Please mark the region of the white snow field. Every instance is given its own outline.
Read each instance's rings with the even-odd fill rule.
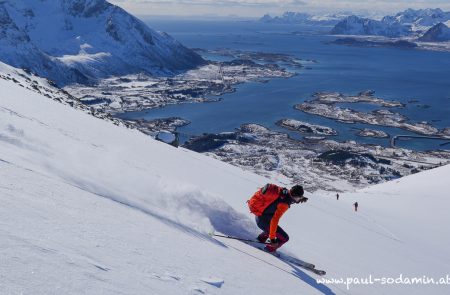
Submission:
[[[181,148],[177,149],[135,131],[98,119],[24,88],[13,82],[0,79],[0,294],[282,294],[450,294],[450,286],[442,284],[401,284],[399,278],[445,278],[450,271],[449,193],[450,189],[450,165],[352,193],[342,194],[338,202],[332,194],[307,195],[311,200],[302,205],[293,205],[279,223],[290,235],[291,239],[284,250],[327,271],[326,280],[358,278],[364,280],[389,279],[371,284],[355,284],[321,283],[316,281],[319,277],[305,270],[289,265],[266,253],[236,241],[209,237],[210,230],[250,238],[259,233],[245,202],[257,188],[271,181],[208,157]],[[352,205],[357,200],[360,205],[358,213],[353,211]]]

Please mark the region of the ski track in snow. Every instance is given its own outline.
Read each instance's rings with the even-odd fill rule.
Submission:
[[[342,215],[338,215],[315,205],[311,205],[311,207],[318,211],[320,211],[330,216],[341,219],[348,223],[352,224],[354,226],[360,227],[364,229],[375,233],[385,238],[387,238],[401,243],[402,241],[398,238],[392,233],[389,230],[372,220],[367,217],[361,219],[361,214],[358,215],[358,219],[361,221],[363,219],[367,221],[382,230],[380,231],[377,230],[372,227],[364,225],[366,222],[355,222],[355,220],[349,218]]]
[[[68,253],[67,250],[62,252],[57,249],[63,248],[63,244],[53,241],[51,248],[47,244],[46,237],[33,238],[21,236],[21,232],[11,234],[0,228],[1,237],[3,242],[0,242],[0,249],[3,249],[1,254],[10,257],[7,264],[3,264],[0,268],[7,267],[14,270],[20,264],[27,266],[29,262],[35,261],[39,261],[39,267],[34,267],[30,270],[32,274],[44,272],[45,268],[52,266],[55,267],[69,267],[76,272],[78,270],[84,273],[90,279],[101,282],[108,282],[106,278],[102,277],[101,273],[113,272],[118,270],[98,260],[95,256],[91,256],[83,250],[71,249]],[[151,276],[161,281],[174,282],[182,281],[182,276],[177,275],[166,271],[164,274],[153,273]],[[19,171],[24,169],[2,160],[3,165],[9,165],[13,170],[7,169],[7,167],[2,167],[2,171],[7,171],[10,176],[20,177],[25,181],[29,180],[24,174]],[[0,190],[2,198],[9,197],[13,197],[11,188],[7,193],[3,189],[4,185],[2,183]],[[45,190],[44,185],[38,189],[33,189],[38,195],[40,190]],[[47,176],[37,174],[51,182],[55,181]],[[17,281],[10,281],[11,286],[17,283],[22,284]],[[34,176],[36,173],[31,170],[26,170]],[[198,288],[206,293],[207,293],[207,288]],[[50,277],[57,281],[57,277],[54,277],[52,273]],[[46,261],[52,261],[51,266]],[[46,221],[51,222],[51,218]],[[88,273],[84,272],[89,269]],[[39,185],[37,181],[35,185]],[[22,193],[27,193],[23,190]],[[199,278],[198,281],[203,281]],[[23,282],[24,286],[27,283]]]
[[[254,248],[253,251],[249,251],[254,247],[247,246],[247,248],[243,247],[244,243],[228,241],[229,242],[222,242],[223,244],[232,249],[253,258],[278,270],[301,280],[323,294],[330,295],[335,294],[332,290],[325,285],[317,283],[313,277],[307,273],[307,271],[291,263],[285,262],[270,254],[266,253],[259,249]]]

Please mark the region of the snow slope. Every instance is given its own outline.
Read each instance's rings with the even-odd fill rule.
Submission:
[[[353,285],[348,291],[345,285],[317,283],[315,275],[281,262],[274,257],[238,242],[212,239],[206,234],[213,229],[220,232],[251,237],[258,233],[244,203],[254,191],[269,180],[182,148],[177,149],[152,139],[137,131],[117,126],[56,102],[10,81],[0,79],[0,224],[1,240],[0,287],[5,294],[279,294],[448,294],[449,286],[429,285]],[[444,181],[450,173],[450,165],[342,196],[338,202],[333,196],[314,194],[305,205],[293,206],[280,223],[292,238],[284,250],[327,270],[327,279],[347,277],[415,275],[442,276],[449,270],[450,260],[447,254],[450,242],[448,207],[450,202],[444,193],[450,190],[450,184]],[[361,212],[353,213],[351,204],[358,200]]]

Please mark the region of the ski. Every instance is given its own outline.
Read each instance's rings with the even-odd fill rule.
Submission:
[[[326,275],[326,271],[322,270],[316,269],[314,264],[308,263],[298,259],[282,254],[279,256],[277,256],[279,259],[297,266],[321,276]]]
[[[252,246],[256,248],[272,255],[289,264],[292,264],[296,266],[312,272],[316,274],[321,276],[326,275],[326,271],[322,270],[316,269],[314,264],[306,262],[301,260],[279,252],[274,253],[266,251],[265,248],[260,247],[252,245]]]
[[[297,265],[307,268],[315,269],[315,265],[311,263],[305,262],[299,259],[282,254],[281,253],[279,258],[290,262]]]
[[[212,232],[210,236],[214,237],[218,237],[237,240],[245,243],[249,245],[262,251],[272,255],[289,264],[291,264],[309,271],[321,276],[325,275],[327,271],[316,269],[314,264],[306,262],[279,252],[274,252],[274,253],[266,251],[264,245],[266,243],[255,240],[246,239],[225,235],[216,234]]]

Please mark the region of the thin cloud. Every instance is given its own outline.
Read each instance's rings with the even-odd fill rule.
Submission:
[[[298,0],[280,0],[276,1],[270,0],[214,0],[175,0],[171,1],[153,0],[113,0],[109,2],[116,3],[139,4],[148,4],[171,5],[189,5],[212,6],[259,6],[263,7],[274,6],[300,5],[307,5],[306,1]]]
[[[208,14],[225,15],[232,14],[242,16],[252,16],[257,17],[267,13],[274,15],[280,14],[286,11],[292,11],[316,13],[350,11],[354,13],[378,13],[381,15],[394,14],[407,8],[441,8],[444,10],[450,10],[450,0],[375,0],[371,1],[349,0],[109,0],[111,3],[119,5],[133,13],[144,15],[185,15]]]

